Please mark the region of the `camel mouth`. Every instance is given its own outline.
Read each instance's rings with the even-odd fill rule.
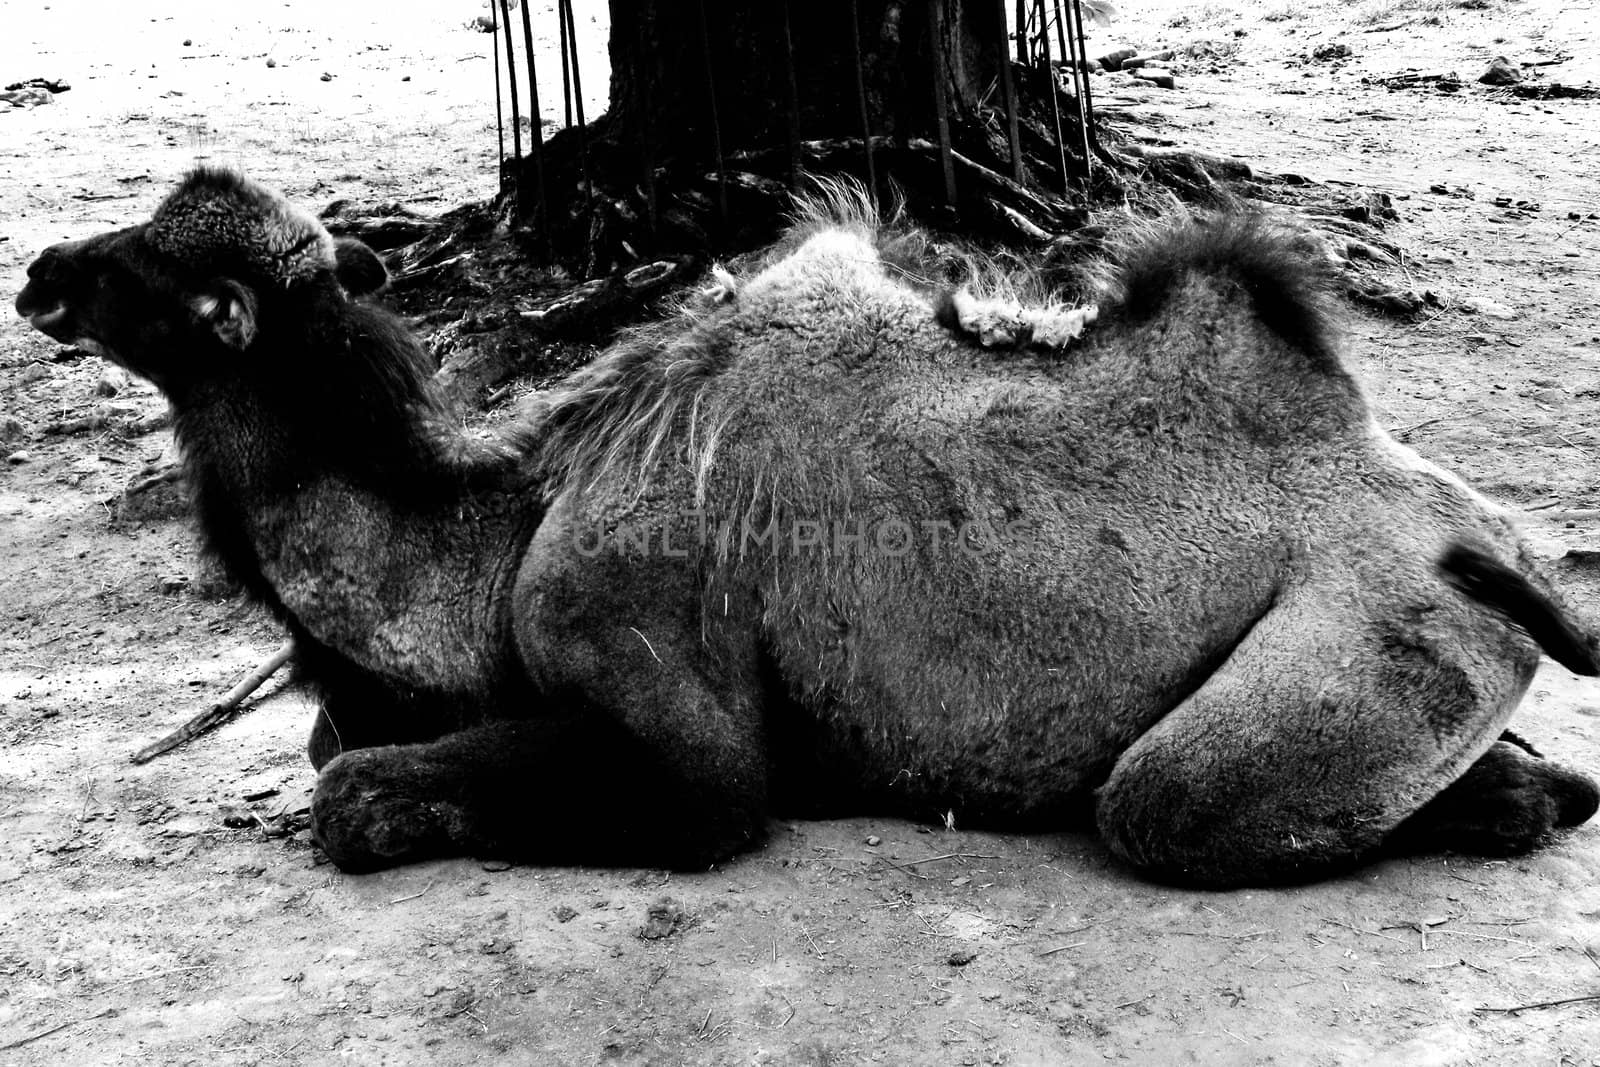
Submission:
[[[27,317],[29,323],[34,329],[53,337],[57,336],[53,329],[63,323],[68,314],[68,306],[64,303],[59,303],[49,310],[30,313]]]

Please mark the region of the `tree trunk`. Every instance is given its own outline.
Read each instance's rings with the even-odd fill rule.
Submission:
[[[611,0],[610,108],[598,121],[556,133],[543,152],[543,185],[526,159],[508,184],[529,238],[529,254],[548,255],[585,275],[609,273],[652,255],[743,249],[775,236],[791,190],[802,186],[802,174],[844,173],[869,181],[882,193],[891,179],[920,215],[943,213],[955,224],[1014,240],[1058,232],[1078,216],[1039,190],[1062,193],[1068,174],[1082,166],[1081,153],[1062,153],[1052,103],[1059,105],[1062,135],[1076,131],[1072,98],[1059,90],[1054,70],[1013,64],[1002,0]],[[1021,118],[1020,161],[1014,163],[1003,101],[1015,98]]]
[[[851,23],[858,31],[870,134],[898,139],[936,137],[935,77],[940,67],[953,125],[960,128],[977,118],[981,98],[995,80],[1006,35],[999,5],[990,0],[778,0],[718,4],[700,0],[612,0],[610,112],[661,165],[686,157],[713,163],[718,140],[724,150],[785,149],[790,139],[816,140],[863,136]],[[936,63],[935,39],[944,63]]]

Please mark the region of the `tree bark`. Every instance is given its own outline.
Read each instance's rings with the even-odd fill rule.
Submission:
[[[688,158],[713,162],[719,133],[724,150],[787,149],[789,142],[863,135],[849,20],[856,16],[871,134],[901,140],[935,135],[935,40],[943,54],[944,87],[954,126],[965,126],[978,116],[980,100],[997,78],[1003,33],[996,4],[982,0],[855,0],[808,0],[785,21],[787,5],[777,0],[717,3],[712,0],[612,0],[610,115],[624,128],[636,131],[642,147],[661,165]],[[789,122],[791,74],[794,82],[795,126]],[[933,11],[940,11],[937,27],[929,27]]]

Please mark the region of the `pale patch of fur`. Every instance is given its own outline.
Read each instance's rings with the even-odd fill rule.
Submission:
[[[1042,306],[1029,306],[1010,300],[977,297],[964,288],[951,294],[951,304],[955,312],[957,328],[985,348],[1030,346],[1059,351],[1081,336],[1086,326],[1098,318],[1098,308],[1094,306],[1070,307],[1055,302]]]
[[[728,303],[737,298],[739,287],[738,279],[719,262],[711,267],[711,283],[700,290],[701,297],[707,302],[713,305]]]

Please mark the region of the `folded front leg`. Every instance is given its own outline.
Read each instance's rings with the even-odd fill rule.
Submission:
[[[644,745],[604,717],[576,717],[554,720],[500,721],[461,731],[428,743],[363,748],[342,753],[324,767],[312,799],[314,837],[333,861],[346,871],[367,871],[430,858],[464,854],[539,863],[653,866],[703,870],[707,855],[701,827],[693,817],[695,798],[685,796],[681,777]]]

